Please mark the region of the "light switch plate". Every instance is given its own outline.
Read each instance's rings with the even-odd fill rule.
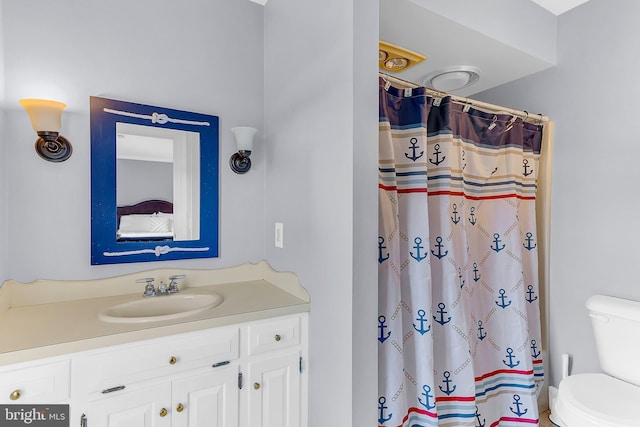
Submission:
[[[275,242],[274,240],[275,247],[279,248],[283,248],[283,223],[276,222],[275,225]]]

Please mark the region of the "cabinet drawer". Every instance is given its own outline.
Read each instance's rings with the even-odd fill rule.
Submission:
[[[253,355],[285,348],[300,344],[300,317],[292,317],[271,321],[263,322],[248,326],[248,335],[249,341],[248,354]]]
[[[191,333],[119,346],[78,358],[78,370],[83,373],[84,383],[83,387],[88,392],[100,391],[149,379],[181,372],[185,370],[201,367],[208,367],[215,363],[233,360],[239,358],[239,331],[236,327]]]
[[[0,373],[0,402],[5,403],[19,404],[24,403],[55,403],[69,398],[70,390],[70,360],[63,360],[56,362],[29,366],[13,370],[8,370]]]

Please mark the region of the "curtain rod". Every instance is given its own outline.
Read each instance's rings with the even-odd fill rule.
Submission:
[[[528,113],[528,112],[500,106],[459,96],[449,94],[445,92],[425,87],[428,93],[433,96],[442,98],[448,96],[456,103],[470,105],[478,109],[493,113],[504,113],[517,116],[530,123],[539,124],[549,122],[550,120],[548,116],[544,115]],[[401,88],[417,88],[421,86],[412,82],[395,77],[385,73],[379,72],[379,76],[389,83],[394,83],[401,86]]]

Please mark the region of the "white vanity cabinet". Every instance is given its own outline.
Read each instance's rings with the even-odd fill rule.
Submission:
[[[70,424],[91,427],[305,427],[306,423],[307,374],[306,370],[308,313],[300,313],[128,343],[8,366],[0,367],[0,403],[30,403],[41,404],[68,403],[70,407]]]
[[[86,403],[80,406],[83,415],[79,415],[77,410],[72,411],[71,418],[72,422],[77,422],[79,417],[81,421],[79,425],[84,425],[94,427],[130,427],[134,426],[147,427],[171,427],[171,417],[166,414],[171,397],[171,385],[169,381],[161,383],[150,383],[143,386],[133,387],[126,391],[116,392],[111,396]],[[164,413],[160,412],[164,409]]]
[[[0,404],[36,404],[42,402],[55,404],[60,403],[68,403],[70,396],[70,359],[66,357],[18,364],[0,368]]]
[[[246,426],[265,427],[296,427],[301,425],[301,406],[300,355],[297,351],[274,357],[269,357],[253,361],[248,364],[249,377],[247,405],[248,409],[242,413],[246,415]]]
[[[75,408],[73,412],[82,411],[89,427],[168,426],[191,426],[200,425],[200,420],[207,420],[206,425],[234,427],[238,425],[238,392],[239,326],[232,326],[178,335],[108,348],[77,355],[74,359],[74,396],[86,396],[86,403]]]
[[[200,370],[171,381],[148,382],[141,386],[133,386],[132,390],[116,393],[112,396],[94,400],[86,405],[84,415],[87,427],[185,427],[190,426],[233,427],[238,426],[238,407],[237,366],[217,371],[206,371]]]
[[[207,426],[216,427],[237,426],[239,422],[239,405],[238,366],[233,366],[214,371],[198,374],[176,381],[172,385],[172,396],[173,400],[172,413],[172,427],[182,427]]]
[[[310,297],[293,273],[275,272],[265,261],[217,270],[157,269],[109,278],[85,281],[39,280],[28,284],[8,280],[0,286],[0,404],[69,404],[70,426],[104,427],[306,427],[308,423],[308,340]],[[148,298],[142,297],[145,285],[139,281],[152,277],[159,283],[175,275],[185,275],[178,294]],[[195,310],[184,301],[206,302],[211,295],[218,297],[218,304]]]
[[[248,359],[246,366],[248,373],[246,407],[242,412],[246,417],[244,425],[254,427],[296,427],[302,425],[301,402],[304,357],[302,353],[302,334],[306,334],[306,318],[299,316],[267,320],[247,326],[248,347],[247,351]]]

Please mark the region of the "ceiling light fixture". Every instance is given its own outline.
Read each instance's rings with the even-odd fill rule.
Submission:
[[[424,86],[446,92],[459,90],[470,86],[476,83],[480,77],[480,69],[473,66],[460,65],[462,66],[454,66],[439,70],[426,76]]]
[[[380,41],[379,44],[379,67],[387,71],[394,72],[401,72],[414,65],[425,60],[427,58],[420,54],[386,42]]]

